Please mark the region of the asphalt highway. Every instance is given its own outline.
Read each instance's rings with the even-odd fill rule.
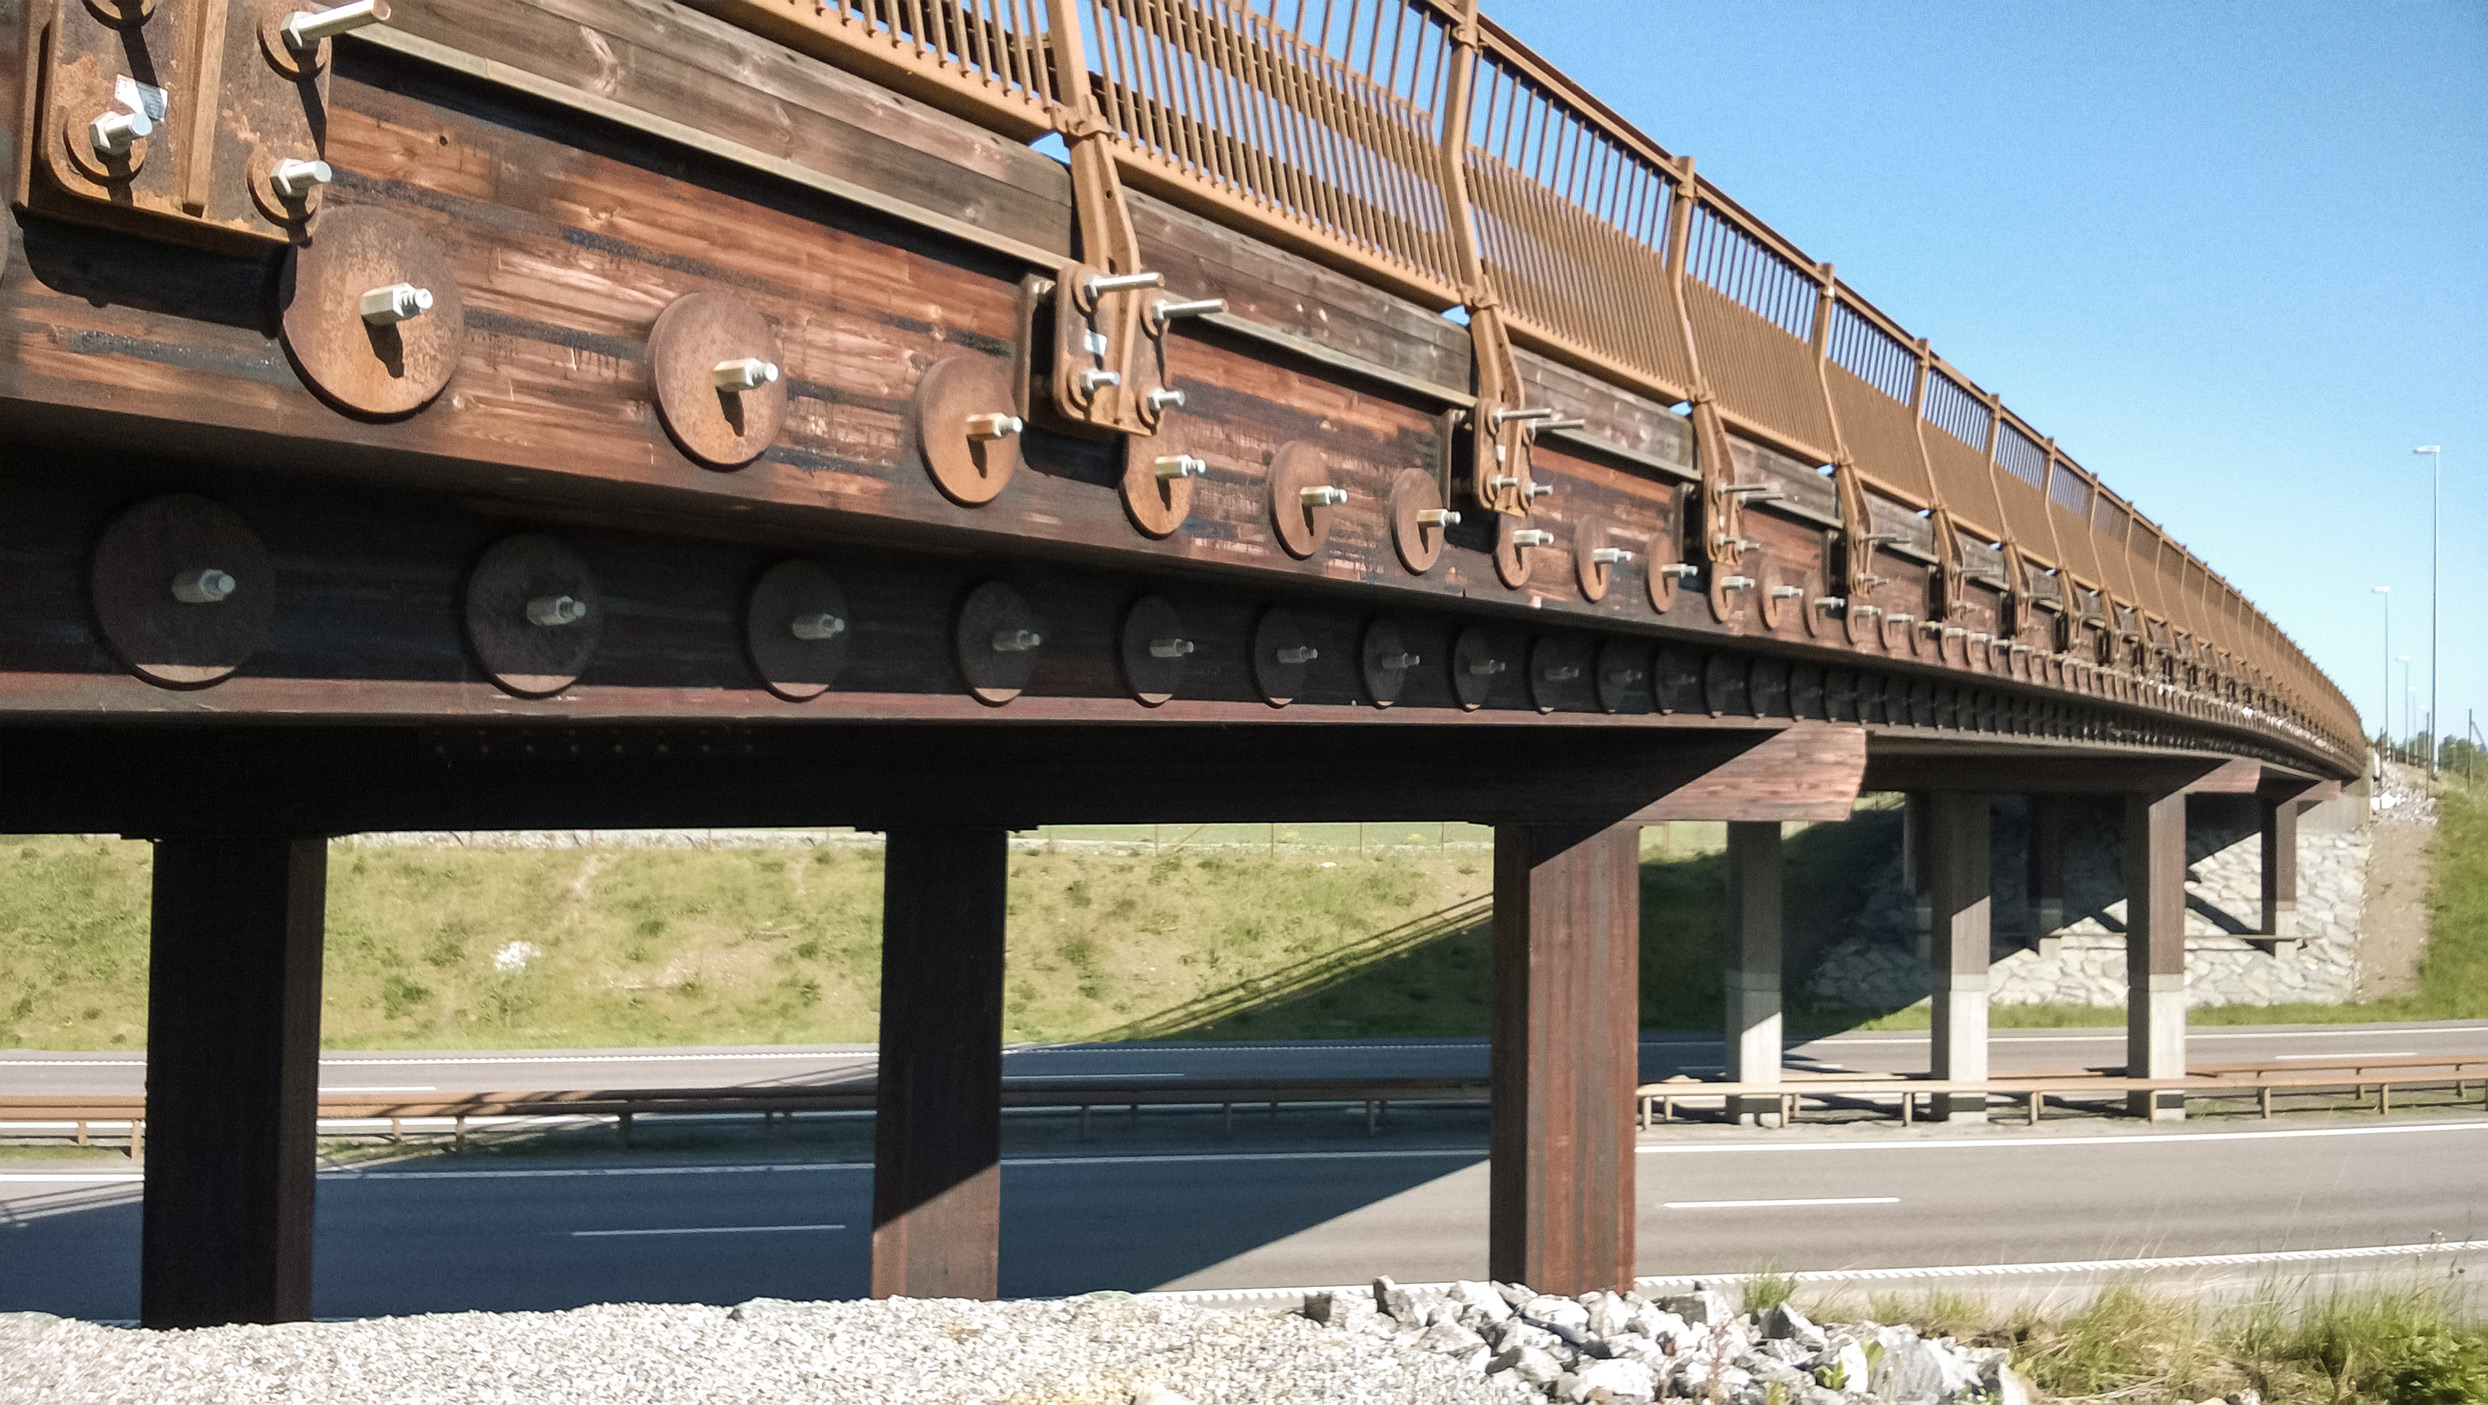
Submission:
[[[2488,1119],[2451,1112],[2390,1121],[2341,1116],[2159,1128],[2086,1119],[1962,1130],[1875,1123],[1783,1133],[1679,1125],[1645,1135],[1638,1156],[1641,1272],[1653,1276],[1732,1275],[1767,1265],[1814,1272],[2140,1260],[2192,1255],[2293,1254],[2273,1271],[2296,1274],[2343,1250],[2488,1240]],[[871,1170],[861,1163],[798,1160],[758,1145],[740,1154],[432,1158],[324,1173],[319,1191],[315,1312],[334,1317],[461,1309],[546,1309],[611,1300],[736,1301],[753,1296],[848,1297],[865,1292]],[[1359,1282],[1384,1271],[1411,1282],[1484,1274],[1487,1176],[1480,1119],[1411,1120],[1377,1139],[1270,1134],[1218,1144],[1205,1137],[1009,1153],[1004,1172],[1003,1289],[1014,1297],[1119,1289],[1241,1289]],[[0,1161],[0,1310],[36,1309],[111,1320],[135,1315],[139,1190],[126,1163]]]
[[[335,1092],[430,1092],[709,1087],[755,1084],[823,1084],[871,1076],[871,1046],[763,1046],[759,1047],[427,1053],[336,1051],[323,1055],[323,1088]],[[1484,1077],[1489,1056],[1483,1039],[1438,1038],[1274,1044],[1157,1044],[1022,1046],[1006,1055],[1006,1077],[1192,1078],[1398,1076]],[[2429,1024],[2197,1028],[2188,1033],[2193,1060],[2225,1062],[2488,1052],[2488,1020]],[[133,1054],[0,1052],[0,1094],[135,1094],[143,1090],[144,1058]],[[1991,1067],[1999,1074],[2119,1064],[2125,1057],[2121,1030],[2006,1030],[1991,1036]],[[1905,1073],[1928,1069],[1927,1036],[1921,1032],[1843,1034],[1790,1043],[1791,1067]],[[1679,1072],[1716,1075],[1722,1056],[1721,1040],[1714,1035],[1651,1032],[1641,1042],[1642,1076],[1653,1081]]]

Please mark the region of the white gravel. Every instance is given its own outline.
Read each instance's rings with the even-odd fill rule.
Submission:
[[[807,1304],[761,1300],[738,1307],[611,1305],[548,1313],[466,1313],[151,1333],[26,1314],[0,1314],[0,1405],[123,1402],[481,1405],[620,1405],[849,1405],[1124,1405],[1153,1385],[1203,1405],[1511,1405],[1525,1396],[1517,1381],[1376,1335],[1328,1330],[1291,1311],[1234,1312],[1123,1298],[1005,1303],[898,1299]]]

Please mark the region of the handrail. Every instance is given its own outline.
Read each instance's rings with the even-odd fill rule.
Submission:
[[[2131,639],[2108,642],[2099,661],[2137,698],[2287,735],[2354,768],[2364,730],[2344,693],[2267,619],[2192,607],[2181,548],[2089,473],[2081,546],[2063,543],[2072,515],[2052,493],[2065,455],[2043,434],[1723,191],[1466,0],[688,0],[696,6],[1012,137],[1101,136],[1124,180],[1421,303],[1499,318],[1515,340],[1627,388],[1667,400],[1718,397],[1726,421],[1750,436],[1826,466],[1845,458],[1880,492],[2043,572],[2077,580],[2135,614]],[[1987,406],[1987,442],[1918,451],[1919,465],[1892,435],[1843,423],[1843,398],[1768,339],[1774,313],[1752,292],[1708,287],[1696,311],[1670,230],[1676,205],[1694,205],[1798,272]],[[2005,424],[2047,450],[2036,505],[2011,506],[2029,480],[1998,457]],[[2209,679],[2173,650],[2172,627],[2241,668]],[[1760,319],[1759,327],[1713,307],[1714,297]],[[1076,76],[1057,69],[1072,54],[1095,71]]]

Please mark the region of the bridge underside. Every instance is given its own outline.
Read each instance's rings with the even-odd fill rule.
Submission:
[[[1071,324],[1087,237],[1061,162],[693,11],[626,0],[399,0],[394,28],[334,42],[320,91],[327,204],[274,243],[166,236],[126,200],[93,210],[41,183],[91,131],[60,37],[101,7],[29,0],[42,46],[0,61],[44,135],[21,145],[0,340],[0,832],[120,833],[157,840],[143,1317],[159,1327],[307,1314],[325,836],[368,830],[852,825],[889,833],[874,1291],[981,1296],[995,1291],[1005,830],[1087,821],[1470,819],[1496,826],[1492,1272],[1567,1293],[1631,1278],[1638,825],[1697,818],[1736,826],[1731,1047],[1776,1049],[1779,824],[1844,819],[1862,787],[1925,794],[1945,1031],[1984,1029],[1984,793],[2126,796],[2136,1073],[2182,1070],[2184,795],[2256,793],[2275,832],[2358,763],[2331,699],[2278,654],[2222,653],[2205,642],[2244,602],[2149,610],[2013,548],[1788,436],[1546,351],[1511,347],[1506,405],[1544,413],[1507,433],[1481,389],[1502,374],[1438,305],[1134,190],[1123,197],[1138,252],[1174,298],[1225,304],[1165,329],[1148,432],[1068,416],[1062,378],[1097,347]],[[103,158],[98,189],[152,190],[134,147]],[[1797,383],[1831,395],[1820,336]],[[1896,400],[1914,454],[1931,433]]]

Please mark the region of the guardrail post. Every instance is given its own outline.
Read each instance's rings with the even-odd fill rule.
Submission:
[[[146,1113],[155,1142],[144,1167],[140,1318],[151,1329],[297,1321],[310,1317],[320,991],[326,864],[324,839],[221,833],[161,838],[154,855]]]
[[[1783,854],[1781,826],[1777,821],[1751,822],[1728,823],[1726,862],[1730,951],[1724,974],[1726,1020],[1725,1079],[1740,1084],[1773,1084],[1780,1081],[1783,1061]],[[1774,1097],[1732,1098],[1724,1112],[1733,1120],[1753,1124],[1780,1113],[1780,1100]]]
[[[1002,1070],[1002,994],[1007,875],[1007,833],[999,827],[896,829],[887,834],[871,1280],[872,1296],[997,1298]]]
[[[2131,793],[2126,797],[2123,872],[2127,911],[2128,1030],[2127,1075],[2134,1078],[2173,1079],[2186,1076],[2185,948],[2186,794],[2181,790]],[[2130,1095],[2131,1111],[2158,1120],[2180,1120],[2186,1115],[2182,1092],[2142,1091]]]
[[[1981,791],[1932,791],[1928,807],[1928,888],[1933,914],[1931,1064],[1934,1078],[1945,1081],[1982,1082],[1988,1077],[1988,1007],[1991,925],[1989,797]],[[1933,1115],[1940,1120],[1985,1121],[1987,1113],[1984,1093],[1946,1093],[1933,1097]]]
[[[1496,828],[1490,1186],[1490,1276],[1561,1294],[1629,1288],[1634,1276],[1634,1139],[1631,1129],[1638,1068],[1639,826],[1584,827],[1501,824]]]

